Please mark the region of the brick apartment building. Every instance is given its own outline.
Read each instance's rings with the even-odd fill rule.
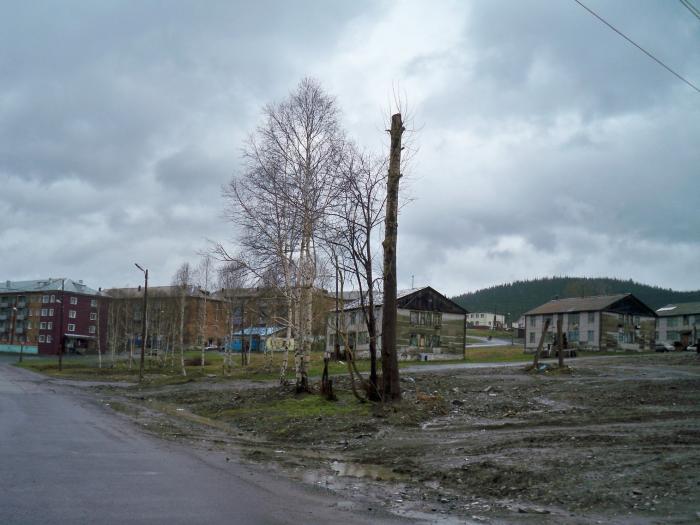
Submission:
[[[62,339],[64,344],[64,353],[95,353],[99,344],[102,351],[106,349],[106,336],[107,299],[98,291],[88,287],[83,282],[65,278],[48,278],[28,281],[0,281],[0,352],[17,352],[21,350],[28,354],[55,355],[59,353]]]

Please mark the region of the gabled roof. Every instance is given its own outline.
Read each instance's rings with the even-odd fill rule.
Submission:
[[[359,296],[359,292],[353,292],[358,295],[352,300],[345,303],[344,310],[350,310],[359,308],[362,306],[361,301]],[[397,290],[397,300],[422,290],[430,287],[425,287]],[[374,303],[375,306],[381,306],[383,303],[383,292],[375,291],[373,295]],[[365,291],[365,298],[367,295]]]
[[[641,304],[646,310],[648,307],[639,301],[630,293],[625,294],[605,295],[582,297],[554,299],[527,312],[523,315],[536,315],[573,312],[598,311],[607,310],[617,303],[626,299],[631,299]],[[653,313],[653,310],[649,309]]]
[[[80,281],[76,281],[66,278],[46,278],[42,279],[21,281],[0,281],[0,294],[13,293],[25,293],[57,291],[61,291],[63,285],[64,292],[91,295],[100,295],[100,292],[85,285]]]
[[[669,304],[656,310],[656,314],[661,317],[665,317],[681,315],[687,315],[700,314],[700,302],[689,302],[687,303],[683,303]]]
[[[397,308],[413,309],[418,310],[433,310],[439,305],[438,311],[464,314],[468,313],[465,309],[456,303],[429,286],[423,286],[425,287],[397,290]],[[362,305],[360,299],[358,299],[344,303],[344,310],[360,309]],[[374,292],[374,303],[375,307],[383,305],[383,293],[379,292]]]

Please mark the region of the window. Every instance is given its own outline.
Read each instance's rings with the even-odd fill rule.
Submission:
[[[420,312],[420,319],[419,324],[423,326],[426,325],[426,316],[425,312]]]
[[[50,303],[55,303],[56,300],[55,295],[51,295],[50,298]]]
[[[683,326],[688,326],[689,322],[689,317],[688,315],[684,315],[682,319],[683,321]]]
[[[441,325],[442,315],[443,314],[435,312],[437,313],[434,313],[434,323],[436,327],[442,326]]]
[[[567,316],[567,321],[569,326],[578,325],[580,321],[580,315],[577,313],[569,313]]]
[[[595,313],[593,312],[589,312],[588,315],[588,323],[592,324],[593,323],[595,322]]]
[[[536,325],[536,318],[535,316],[531,316],[530,319],[530,325],[531,327],[535,327]]]
[[[97,313],[95,312],[91,312],[90,315],[90,320],[96,320],[97,318]]]
[[[97,300],[95,299],[91,299],[91,301],[90,306],[94,308],[97,307]]]
[[[677,327],[679,323],[678,324],[679,319],[676,317],[671,317],[667,318],[667,327]]]
[[[49,297],[48,295],[44,295],[42,298],[42,303],[48,303],[49,301]]]
[[[47,335],[46,338],[46,342],[48,343],[52,343],[52,335]]]
[[[69,324],[68,323],[67,328],[69,332],[74,332],[75,330],[75,324]]]
[[[679,333],[678,331],[667,331],[667,340],[674,341],[678,341],[680,340]]]
[[[530,332],[529,335],[529,342],[531,343],[535,343],[535,332]]]
[[[572,330],[568,332],[567,338],[569,343],[574,343],[579,341],[579,331],[577,330]]]
[[[77,315],[77,312],[74,310],[69,310],[68,317],[71,319],[75,319]]]
[[[48,311],[48,316],[53,316],[54,314],[54,310],[53,308],[49,308]]]
[[[45,336],[43,335],[39,335],[38,340],[40,343],[44,343],[45,341]]]
[[[418,312],[412,311],[410,313],[410,324],[413,325],[417,325],[418,323],[419,316]]]
[[[42,308],[41,311],[41,316],[48,316],[48,309],[44,308]]]
[[[484,314],[482,312],[480,315],[480,318],[484,318]]]
[[[588,330],[587,333],[587,341],[590,342],[594,342],[594,331],[592,330]]]
[[[45,322],[41,322],[40,325],[40,330],[45,330],[47,325],[47,323]]]
[[[417,346],[417,336],[415,333],[411,333],[413,334],[410,334],[409,343],[409,345],[414,347]]]
[[[89,330],[88,330],[90,334],[92,334],[96,333],[96,327],[94,325],[90,325],[92,326],[89,326]]]
[[[71,296],[70,299],[70,304],[73,305],[77,305],[78,303],[78,298],[74,296]]]
[[[53,322],[48,322],[47,324],[47,328],[48,330],[52,330],[53,328]]]
[[[433,335],[432,340],[432,347],[435,348],[440,347],[440,336],[438,335]]]

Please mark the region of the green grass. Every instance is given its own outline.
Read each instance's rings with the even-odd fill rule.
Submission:
[[[528,361],[532,359],[532,355],[525,354],[522,346],[514,345],[507,345],[505,346],[497,346],[473,348],[467,348],[465,351],[465,361],[471,363],[487,363],[510,362]]]

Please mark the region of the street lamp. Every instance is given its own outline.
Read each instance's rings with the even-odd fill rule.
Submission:
[[[147,319],[148,283],[148,270],[141,267],[138,263],[134,263],[136,267],[144,273],[144,300],[142,322],[142,340],[139,373],[139,382],[141,382],[143,378],[144,360],[145,353],[147,322],[146,317]]]

